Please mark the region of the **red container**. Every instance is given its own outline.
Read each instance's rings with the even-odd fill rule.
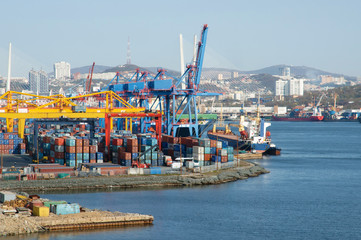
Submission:
[[[89,139],[83,139],[83,147],[86,147],[84,146],[88,147],[89,145]],[[84,124],[83,126],[85,126]]]
[[[215,148],[213,147],[217,147],[217,141],[215,140],[211,140],[210,143],[210,147]]]
[[[75,148],[75,152],[78,153],[82,153],[83,149],[83,147],[81,146],[76,146]]]
[[[226,156],[221,156],[221,162],[223,163],[228,162],[228,157]]]
[[[129,146],[133,147],[137,147],[138,145],[138,139],[132,138],[128,138],[127,141],[127,148]]]
[[[82,147],[83,145],[83,139],[75,139],[75,146],[78,147]]]
[[[134,153],[138,152],[138,146],[132,147],[134,146],[127,146],[126,150],[128,151],[126,152]]]
[[[51,143],[50,150],[55,151],[55,146],[56,145],[52,144]]]
[[[55,145],[62,146],[65,144],[65,139],[61,138],[56,138],[55,141]]]
[[[96,160],[89,160],[90,163],[96,163]]]
[[[113,140],[112,138],[112,145],[118,146],[122,146],[123,144],[123,139],[118,138],[114,138]]]
[[[24,143],[20,143],[20,149],[26,149],[26,144]]]
[[[51,163],[55,163],[55,158],[53,157],[49,157],[50,164]]]
[[[125,160],[131,160],[131,158],[132,154],[129,152],[121,152],[119,156],[120,159]]]
[[[74,151],[76,151],[74,146],[66,146],[66,152],[69,153],[77,153]]]
[[[89,153],[96,153],[97,148],[98,147],[94,145],[90,145],[89,148]]]
[[[4,139],[7,140],[9,139],[9,137],[8,133],[4,133]]]
[[[37,199],[38,200],[32,200],[34,201],[30,202],[29,207],[32,211],[34,206],[39,207],[43,206],[43,202],[42,201]]]
[[[55,152],[55,158],[62,159],[64,159],[65,153],[63,152]]]
[[[14,144],[14,140],[12,139],[9,140],[9,145],[13,145]]]
[[[213,155],[210,154],[204,154],[204,161],[210,161],[211,160],[211,156]]]
[[[89,153],[89,146],[83,146],[82,151],[84,153]]]

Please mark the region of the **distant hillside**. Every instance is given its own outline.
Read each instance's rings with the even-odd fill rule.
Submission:
[[[71,74],[77,73],[80,72],[78,73],[84,74],[89,73],[89,69],[93,66],[89,65],[91,66],[85,66],[76,68],[72,68],[71,70]],[[93,73],[100,73],[106,70],[107,69],[111,68],[110,66],[106,66],[100,65],[95,64]]]
[[[178,71],[173,70],[165,68],[162,69],[164,69],[171,75],[175,77],[179,77],[180,76],[180,72]],[[163,67],[146,67],[144,68],[148,69],[148,71],[155,73],[156,73],[159,71],[157,70]]]
[[[340,76],[344,76],[346,79],[354,81],[356,78],[352,76],[348,76],[341,74],[333,73],[306,66],[301,66],[281,65],[274,65],[272,66],[256,70],[246,71],[242,71],[233,69],[221,68],[204,68],[203,71],[204,75],[210,74],[215,75],[215,73],[225,73],[238,72],[241,74],[261,74],[280,75],[281,69],[285,67],[290,67],[292,77],[293,76],[297,76],[307,78],[315,78],[320,75],[331,75],[336,77]]]
[[[250,74],[265,74],[276,75],[280,75],[280,69],[284,68],[285,67],[290,67],[291,75],[294,76],[298,76],[308,78],[315,78],[320,75],[331,75],[336,77],[343,76],[348,79],[351,80],[355,77],[347,76],[340,74],[332,73],[314,68],[309,67],[305,66],[301,66],[281,65],[276,65],[268,67],[257,70],[249,71],[241,71],[241,73]]]
[[[125,65],[121,65],[114,67],[110,67],[107,69],[106,69],[103,71],[104,73],[109,72],[135,72],[138,67],[140,70],[141,71],[148,71],[147,69],[133,64],[123,64]]]

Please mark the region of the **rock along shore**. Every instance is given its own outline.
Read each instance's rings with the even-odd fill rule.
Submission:
[[[205,173],[187,173],[181,174],[163,175],[117,176],[107,176],[75,178],[42,180],[24,181],[1,181],[0,190],[24,191],[31,192],[39,192],[73,190],[88,190],[132,188],[146,188],[159,187],[184,186],[219,184],[233,181],[246,179],[250,177],[255,177],[261,174],[270,173],[265,169],[255,164],[244,161],[240,167],[231,168]]]

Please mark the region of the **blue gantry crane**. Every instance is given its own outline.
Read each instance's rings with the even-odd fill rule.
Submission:
[[[163,114],[162,132],[169,135],[178,136],[183,135],[199,136],[200,127],[198,119],[198,107],[197,98],[200,97],[222,95],[219,93],[210,93],[199,88],[200,83],[207,36],[208,26],[204,25],[202,31],[200,40],[198,44],[196,59],[194,63],[187,65],[185,72],[179,78],[171,75],[164,69],[159,69],[155,76],[146,71],[140,71],[138,68],[130,78],[125,77],[118,73],[116,75],[105,88],[115,92],[135,107],[144,107],[149,111],[160,110]],[[137,128],[140,132],[144,132],[148,131],[152,124],[150,119],[145,118],[133,123],[133,129]],[[118,127],[120,129],[126,119],[118,119]],[[120,78],[126,81],[120,84]],[[185,83],[185,88],[182,88],[182,83]],[[181,129],[186,129],[183,133],[181,133]]]

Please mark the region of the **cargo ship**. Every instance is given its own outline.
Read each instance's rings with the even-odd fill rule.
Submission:
[[[308,113],[301,110],[303,109],[298,108],[294,108],[289,115],[282,116],[278,115],[273,115],[272,118],[273,121],[321,121],[325,118],[324,117],[320,111],[315,108],[314,109],[313,113]]]
[[[225,130],[217,130],[215,126],[212,131],[208,131],[208,138],[213,140],[224,141],[228,142],[228,145],[234,147],[235,149],[247,151],[253,151],[263,153],[268,153],[271,155],[279,155],[281,150],[271,143],[270,132],[266,130],[272,123],[266,123],[264,119],[256,119],[248,121],[244,121],[244,116],[241,116],[240,124],[238,125],[239,129],[240,135],[238,135],[231,131],[228,125],[226,125]],[[234,124],[230,126],[235,126]]]

